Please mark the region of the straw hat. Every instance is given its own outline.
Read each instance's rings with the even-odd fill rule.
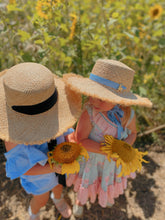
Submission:
[[[63,80],[52,74],[50,70],[40,64],[32,63],[22,63],[14,66],[6,71],[6,73],[1,75],[0,80],[0,101],[1,105],[0,112],[0,138],[6,141],[9,141],[17,143],[32,144],[40,144],[45,142],[60,135],[75,123],[77,118],[79,116],[81,109],[81,96],[68,88],[65,87]]]
[[[0,72],[0,77],[6,73],[7,69],[4,70]]]
[[[132,85],[134,74],[134,70],[122,63],[118,61],[105,59],[99,59],[96,63],[93,68],[89,78],[85,78],[79,75],[73,74],[65,74],[64,79],[69,87],[73,90],[79,93],[89,96],[101,99],[102,100],[116,104],[125,105],[129,106],[132,105],[137,105],[149,107],[152,107],[152,103],[149,99],[141,97],[139,95],[131,93],[130,90]]]

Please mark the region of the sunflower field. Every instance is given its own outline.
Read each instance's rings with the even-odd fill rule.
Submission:
[[[35,62],[43,64],[56,74],[60,76],[64,73],[73,72],[88,77],[97,58],[105,58],[119,60],[126,64],[135,70],[134,84],[132,88],[133,92],[149,98],[153,103],[153,108],[151,109],[136,107],[138,125],[138,132],[142,132],[146,130],[154,128],[164,124],[165,118],[165,107],[164,103],[165,91],[165,10],[165,1],[161,0],[157,1],[153,0],[124,0],[120,1],[116,0],[59,0],[0,0],[0,69],[1,71],[18,63],[25,62]],[[163,129],[158,132],[151,135],[154,140],[157,140],[159,133],[164,135]]]

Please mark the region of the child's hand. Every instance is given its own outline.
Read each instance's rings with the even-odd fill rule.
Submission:
[[[54,172],[58,173],[59,174],[63,173],[62,172],[62,166],[59,164],[54,164],[53,167]]]
[[[76,132],[73,132],[65,136],[66,143],[67,142],[74,142],[72,143],[76,142],[75,133]]]

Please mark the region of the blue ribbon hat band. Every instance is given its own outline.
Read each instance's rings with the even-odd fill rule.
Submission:
[[[126,89],[126,87],[121,84],[115,82],[101,77],[93,74],[91,72],[89,79],[90,79],[101,84],[112,88],[117,90],[121,92],[122,91]]]

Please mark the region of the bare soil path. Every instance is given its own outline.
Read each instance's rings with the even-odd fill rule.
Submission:
[[[136,175],[138,176],[133,180],[129,180],[128,187],[123,195],[119,197],[116,201],[115,205],[111,208],[101,208],[97,203],[93,204],[88,203],[85,207],[85,211],[83,216],[81,220],[165,220],[165,146],[155,146],[143,145],[140,150],[148,150],[149,152],[146,158],[150,163],[144,165],[142,171]],[[4,150],[0,146],[0,220],[28,220],[28,214],[27,210],[31,196],[26,194],[26,193],[21,187],[18,179],[11,181],[6,177],[5,170],[5,158],[3,154]],[[54,206],[50,199],[46,207],[42,208],[41,213],[41,220],[65,220],[60,215]],[[65,189],[66,194],[66,198],[72,207],[74,203],[75,199],[75,195],[72,188]],[[80,219],[71,216],[70,220]]]

